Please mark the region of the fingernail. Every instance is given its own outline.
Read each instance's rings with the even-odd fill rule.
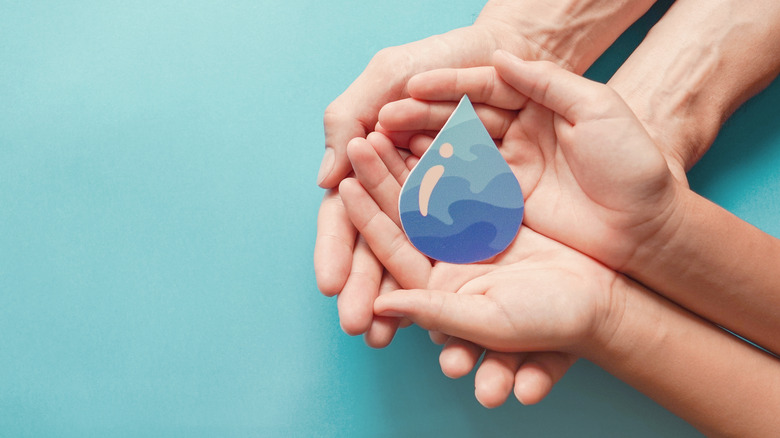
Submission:
[[[321,185],[324,180],[331,172],[333,168],[335,160],[334,152],[332,148],[326,148],[317,177],[317,184]]]
[[[479,404],[486,408],[488,408],[483,400],[480,399],[480,389],[475,386],[474,395]]]
[[[514,392],[515,397],[518,401],[520,403],[524,406],[528,404],[522,399],[524,398],[520,395],[525,389],[526,384],[525,386],[522,382],[517,382],[515,385],[513,392]]]

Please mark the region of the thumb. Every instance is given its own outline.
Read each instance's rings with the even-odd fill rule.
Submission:
[[[377,316],[404,316],[425,329],[438,331],[488,347],[507,347],[506,338],[512,334],[512,328],[499,306],[491,299],[483,295],[461,294],[437,290],[416,289],[412,290],[398,290],[381,295],[375,300],[374,311]]]
[[[576,74],[568,71],[553,63],[546,61],[525,61],[505,51],[498,51],[494,54],[493,62],[496,69],[502,79],[532,100],[562,116],[572,124],[592,118],[609,116],[613,108],[620,108],[621,99],[614,91],[604,84],[592,81]]]

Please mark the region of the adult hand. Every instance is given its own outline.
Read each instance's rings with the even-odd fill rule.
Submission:
[[[517,177],[526,197],[524,223],[532,229],[589,255],[618,271],[627,265],[638,248],[646,241],[670,230],[676,221],[680,194],[684,187],[674,179],[663,156],[630,110],[615,92],[606,86],[587,80],[546,62],[525,62],[505,52],[498,52],[494,59],[494,67],[435,71],[418,75],[410,81],[409,90],[414,98],[392,103],[383,108],[380,117],[382,127],[390,131],[436,130],[441,127],[462,95],[468,93],[472,101],[480,104],[477,111],[493,137],[499,140],[500,150]],[[412,136],[412,149],[420,149],[414,143],[420,141]]]

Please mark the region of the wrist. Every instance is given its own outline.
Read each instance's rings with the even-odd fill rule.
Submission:
[[[568,0],[557,2],[539,2],[519,0],[511,2],[499,0],[491,0],[486,4],[474,25],[498,29],[507,45],[504,49],[526,59],[549,60],[581,75],[634,21],[648,10],[655,0],[624,1],[606,1]]]
[[[635,114],[666,159],[671,171],[679,181],[686,182],[685,172],[691,168],[709,148],[717,135],[725,117],[724,101],[729,99],[725,94],[716,95],[714,90],[705,91],[693,79],[690,84],[671,83],[669,79],[658,74],[646,75],[626,63],[608,83],[623,99]]]
[[[613,329],[609,335],[594,339],[582,356],[646,395],[708,435],[729,436],[771,436],[777,429],[777,418],[772,411],[751,408],[751,401],[761,399],[774,406],[780,401],[777,389],[780,384],[777,371],[778,363],[776,359],[756,349],[701,318],[627,278],[622,277],[615,287],[624,299],[621,312],[613,314],[619,319],[612,322]]]
[[[636,360],[646,350],[663,343],[664,334],[667,330],[664,319],[665,312],[663,299],[626,276],[618,273],[610,291],[611,300],[609,309],[602,318],[598,328],[576,353],[582,357],[600,365],[615,363],[624,363]]]
[[[780,40],[774,31],[780,12],[777,2],[769,0],[747,3],[734,0],[715,2],[705,0],[688,0],[675,3],[609,81],[609,85],[619,93],[634,111],[666,156],[674,158],[684,170],[689,170],[710,147],[723,123],[739,105],[771,82],[780,70],[780,58],[767,55],[778,52]]]
[[[598,316],[592,331],[587,338],[573,348],[571,353],[597,363],[607,360],[613,360],[632,356],[638,344],[637,340],[643,337],[651,339],[656,336],[652,333],[646,333],[649,328],[659,328],[658,320],[660,316],[652,305],[648,307],[648,298],[642,295],[651,293],[634,281],[622,274],[616,273],[614,281],[610,285],[607,295],[608,299],[601,315]],[[642,321],[654,320],[653,325]]]
[[[634,242],[634,251],[623,266],[619,267],[620,272],[642,281],[658,269],[662,269],[670,263],[676,263],[667,259],[679,257],[670,251],[677,241],[684,239],[685,229],[690,211],[695,208],[697,197],[688,187],[686,183],[677,181],[671,186],[670,201],[656,216],[658,224],[653,232]]]
[[[578,37],[564,31],[564,26],[558,21],[554,20],[551,8],[539,3],[521,1],[511,5],[498,1],[489,1],[476,19],[472,27],[488,32],[497,43],[498,47],[526,60],[545,60],[553,62],[570,71],[574,71],[575,67],[572,57],[568,54],[560,54],[551,48],[561,46],[574,45]]]
[[[670,217],[656,235],[638,248],[634,255],[621,271],[683,307],[708,320],[775,352],[780,351],[780,343],[777,338],[776,309],[780,308],[780,288],[777,283],[775,265],[780,256],[780,241],[742,220],[726,210],[688,189],[681,189]]]

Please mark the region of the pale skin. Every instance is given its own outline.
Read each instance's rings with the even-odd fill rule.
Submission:
[[[724,121],[746,100],[768,85],[780,72],[780,26],[780,3],[772,0],[739,1],[677,0],[608,83],[627,102],[667,158],[670,168],[676,176],[683,180],[685,171],[690,169],[709,148]]]
[[[465,67],[489,64],[493,52],[497,49],[505,49],[526,59],[549,59],[581,74],[627,28],[653,4],[654,0],[617,1],[597,0],[569,0],[553,2],[490,0],[473,25],[402,46],[386,49],[378,53],[352,85],[327,108],[324,119],[326,151],[318,177],[318,184],[325,188],[334,188],[351,170],[346,154],[347,142],[356,137],[364,137],[373,130],[381,107],[387,103],[408,96],[406,85],[409,78],[417,73],[441,67]],[[381,267],[371,257],[370,251],[358,250],[355,229],[349,221],[336,189],[327,192],[319,212],[314,258],[315,271],[319,289],[326,295],[346,294],[339,298],[339,314],[343,329],[350,334],[366,333],[367,344],[377,347],[388,345],[394,332],[391,319],[376,320],[365,310],[365,303],[372,302],[381,284],[392,283],[392,278],[381,279]],[[362,296],[365,290],[374,290],[370,297]]]
[[[609,83],[629,104],[663,152],[674,175],[681,181],[685,180],[684,172],[706,151],[722,123],[735,108],[776,76],[780,65],[780,57],[759,55],[777,53],[780,48],[780,38],[775,24],[780,16],[780,4],[767,0],[746,3],[737,1],[680,0],[676,2]],[[417,72],[440,66],[458,66],[489,63],[490,48],[513,46],[519,32],[527,32],[529,40],[541,43],[529,45],[543,50],[533,53],[509,49],[527,59],[536,59],[549,55],[563,65],[576,66],[575,71],[582,72],[628,23],[640,15],[651,3],[627,5],[620,2],[559,2],[560,12],[549,9],[535,11],[542,3],[517,1],[511,3],[489,2],[474,26],[412,44],[383,51],[366,71],[328,110],[326,143],[340,152],[351,137],[366,135],[381,104],[407,94],[404,79]],[[355,231],[348,221],[336,192],[330,192],[324,200],[318,220],[318,236],[315,252],[315,267],[319,288],[328,296],[342,291],[350,272]],[[346,331],[352,334],[367,332],[372,322],[360,309],[364,300],[349,304],[349,298],[340,317]],[[368,274],[377,263],[365,260],[358,262],[357,271]],[[381,346],[390,341],[387,337],[371,336],[370,345]],[[372,281],[351,281],[350,286],[365,289]],[[394,58],[403,58],[410,62],[393,62],[394,69],[382,68]],[[574,16],[589,8],[586,20]],[[600,38],[591,44],[590,37],[596,30]],[[491,43],[481,44],[475,42],[484,41],[489,34]],[[693,60],[696,68],[685,69]],[[552,13],[559,14],[556,20],[549,19]],[[471,43],[465,44],[460,38],[468,38]],[[508,29],[522,25],[521,31]],[[503,22],[498,29],[486,30]],[[352,297],[359,297],[360,293],[348,293]],[[473,52],[475,60],[466,61]],[[567,10],[568,20],[561,16]]]
[[[622,100],[606,86],[595,88],[577,101],[571,101],[553,85],[530,83],[513,76],[523,63],[501,53],[496,60],[496,71],[489,68],[434,71],[414,77],[408,86],[415,97],[433,99],[452,92],[451,84],[457,84],[457,94],[475,94],[472,100],[504,106],[484,113],[489,120],[504,110],[523,108],[497,137],[502,138],[502,150],[526,192],[526,226],[595,258],[611,268],[628,274],[694,312],[776,352],[780,352],[780,322],[775,311],[780,308],[780,286],[775,263],[780,259],[780,240],[766,234],[691,191],[674,179],[662,155]],[[387,105],[380,116],[384,127],[412,126],[412,121],[426,123],[426,129],[442,122],[439,112],[445,113],[454,103],[428,103],[418,100],[406,100]],[[538,74],[554,77],[567,74],[551,65],[538,68]],[[557,114],[538,106],[540,98]],[[621,133],[613,142],[606,134],[611,132]],[[529,103],[516,90],[526,94],[534,101]]]
[[[495,49],[506,49],[527,59],[548,59],[581,74],[631,24],[650,8],[656,0],[613,1],[601,0],[568,0],[553,2],[491,0],[487,3],[474,25],[403,46],[386,49],[378,53],[352,85],[326,109],[324,122],[326,150],[318,176],[318,184],[325,188],[334,188],[351,169],[346,154],[346,145],[353,137],[363,137],[374,128],[380,108],[385,104],[408,95],[406,88],[407,80],[416,73],[442,67],[464,67],[488,64]],[[374,317],[370,306],[377,295],[398,285],[393,278],[383,273],[382,267],[360,238],[348,218],[337,189],[331,189],[325,195],[319,213],[314,258],[315,272],[319,289],[327,296],[338,295],[338,308],[342,329],[349,334],[364,334],[366,343],[374,347],[383,347],[391,341],[400,321],[396,318]],[[473,352],[458,356],[459,348],[448,348],[453,354],[443,353],[442,364],[456,364],[455,369],[471,369],[466,364],[475,360]],[[534,377],[529,383],[530,387],[548,388],[547,379],[538,386]],[[557,369],[549,375],[556,375],[559,361],[553,360],[544,368]],[[540,398],[534,395],[525,397],[529,400]],[[545,356],[540,356],[538,361],[545,362]],[[449,375],[458,374],[449,369]]]
[[[508,250],[489,263],[474,265],[430,264],[403,238],[392,210],[384,212],[360,182],[348,178],[340,186],[350,216],[380,260],[396,278],[412,277],[412,282],[426,283],[424,287],[385,293],[374,302],[374,311],[381,316],[406,317],[423,327],[488,347],[491,357],[518,358],[530,351],[557,351],[565,357],[584,356],[629,383],[711,436],[772,436],[780,425],[776,412],[780,404],[780,363],[774,358],[750,346],[589,257],[524,227]],[[598,120],[640,125],[616,95],[600,91],[606,88],[543,63],[522,63],[505,54],[497,54],[495,62],[500,78],[548,110],[556,109],[557,128],[571,129],[586,128]],[[360,181],[382,170],[357,141],[348,152]],[[651,142],[646,134],[642,139],[630,129],[604,130],[600,143],[611,145]],[[571,150],[586,148],[584,136],[571,136]],[[594,110],[586,107],[598,101],[610,103]],[[624,182],[615,189],[632,192],[631,184]],[[762,408],[756,409],[755,400],[761,400]],[[588,175],[575,173],[583,181]],[[386,153],[383,162],[392,162]],[[499,370],[512,369],[504,364]],[[534,107],[530,102],[523,111]],[[366,182],[367,189],[375,184]]]
[[[779,58],[772,56],[755,56],[756,53],[777,53],[777,4],[765,1],[752,2],[748,5],[734,1],[678,0],[609,83],[628,103],[660,146],[671,171],[679,181],[685,182],[684,173],[709,146],[723,120],[743,101],[765,85],[777,72]],[[354,240],[355,230],[348,222],[340,199],[332,192],[327,195],[320,212],[315,268],[321,290],[329,296],[343,289],[338,302],[340,318],[345,331],[352,334],[365,332],[368,345],[383,346],[390,341],[397,325],[396,318],[373,317],[370,307],[379,290],[391,290],[395,282],[386,275],[380,282],[382,269],[362,239]],[[388,95],[383,84],[394,84],[389,88],[398,89],[396,79],[432,67],[423,65],[429,61],[450,65],[460,65],[462,55],[474,52],[484,65],[487,50],[495,44],[458,44],[458,37],[469,35],[472,42],[481,40],[470,28],[414,44],[385,51],[372,62],[375,68],[369,69],[337,100],[345,110],[334,111],[342,115],[326,122],[328,143],[337,149],[351,136],[345,127],[361,125],[359,136],[367,131],[377,107]],[[545,51],[524,54],[529,60],[554,55],[550,58],[581,73],[614,35],[608,28],[607,38],[589,46],[587,39],[594,25],[619,29],[622,17],[633,21],[649,3],[612,22],[609,14],[590,13],[591,20],[579,21],[586,27],[577,32],[566,31],[569,20],[539,20],[538,27],[527,22],[545,14],[522,13],[524,29],[535,29],[535,39]],[[453,369],[467,369],[476,362],[474,350],[460,348],[443,350],[442,363]],[[383,63],[396,56],[411,60],[408,69],[381,69]],[[697,58],[696,69],[679,68],[696,53],[708,54]],[[483,13],[485,20],[478,20],[476,27],[495,24],[488,11],[491,1]],[[438,51],[449,42],[459,50]],[[366,116],[357,117],[346,113],[346,107]],[[500,21],[511,16],[511,11],[502,11]],[[607,7],[626,7],[621,2],[612,2]],[[398,78],[383,78],[389,72],[398,73]],[[378,88],[368,80],[372,77],[383,85]],[[439,53],[451,56],[449,60],[436,58]],[[567,60],[573,52],[578,59]],[[355,250],[354,263],[350,250]],[[564,10],[564,2],[557,2]],[[586,7],[592,3],[580,2]]]
[[[546,59],[560,64],[577,73],[583,73],[624,30],[650,8],[654,1],[644,0],[627,1],[585,0],[570,0],[551,2],[492,0],[487,3],[473,25],[402,46],[386,49],[378,53],[364,71],[347,90],[325,110],[326,153],[318,179],[318,184],[326,188],[335,187],[351,170],[346,154],[346,145],[351,138],[362,137],[372,131],[380,109],[384,104],[406,96],[406,83],[411,76],[420,72],[443,67],[467,67],[489,64],[493,52],[498,49],[508,50],[526,59]]]
[[[566,181],[579,180],[588,181],[587,175],[581,175],[577,178],[576,173],[568,176],[560,172],[572,164],[567,162],[564,145],[549,146],[557,140],[539,141],[545,137],[535,130],[543,126],[543,117],[540,117],[538,107],[528,104],[512,123],[529,124],[518,131],[524,135],[514,138],[505,136],[502,143],[502,149],[511,165],[517,161],[512,161],[513,151],[524,151],[520,161],[523,165],[516,168],[518,176],[523,175],[527,178],[524,184],[521,176],[521,186],[534,188],[530,193],[526,193],[527,217],[525,223],[532,227],[541,221],[541,230],[558,239],[563,238],[567,244],[580,244],[579,248],[594,248],[585,246],[581,243],[590,244],[596,241],[579,240],[575,242],[555,227],[548,227],[555,222],[543,222],[544,215],[534,214],[545,212],[560,221],[556,224],[564,230],[573,229],[585,235],[594,229],[604,229],[602,223],[593,228],[589,228],[593,222],[578,222],[576,214],[566,223],[566,214],[553,210],[544,210],[550,206],[561,205],[567,209],[576,213],[580,206],[571,199],[561,204],[555,202],[561,198],[560,194],[570,195],[574,192],[565,185]],[[772,317],[754,318],[744,313],[755,298],[765,296],[766,300],[762,303],[757,303],[753,309],[753,315],[770,313],[778,307],[773,302],[779,295],[773,292],[777,287],[777,282],[773,277],[774,270],[768,266],[763,269],[755,264],[734,264],[729,256],[722,260],[713,259],[713,255],[728,255],[728,253],[710,250],[702,252],[703,256],[710,256],[710,260],[699,258],[701,269],[690,269],[690,263],[682,264],[671,255],[667,266],[645,265],[648,269],[645,274],[652,282],[654,275],[666,276],[675,275],[674,269],[684,269],[685,274],[698,273],[700,279],[710,272],[707,263],[720,263],[728,267],[736,266],[744,270],[755,269],[754,277],[745,278],[732,270],[715,276],[715,280],[723,283],[714,284],[707,290],[714,291],[722,291],[722,298],[732,300],[718,310],[719,323],[742,334],[751,333],[754,340],[761,339],[765,345],[771,345],[778,328],[773,325],[777,319]],[[658,171],[662,166],[655,165],[656,171],[661,173],[645,181],[657,180],[658,175],[665,175],[666,197],[660,194],[640,193],[643,203],[633,203],[628,196],[625,205],[632,208],[637,207],[646,214],[640,221],[634,223],[642,223],[642,227],[637,228],[631,223],[623,231],[654,227],[646,234],[658,239],[662,237],[661,229],[667,227],[669,223],[680,223],[678,217],[689,217],[690,206],[696,205],[703,206],[705,213],[700,213],[697,217],[711,224],[718,214],[723,214],[728,223],[736,218],[685,189],[684,185],[670,180],[669,171]],[[511,107],[513,94],[510,90],[485,88],[484,83],[501,84],[496,78],[483,76],[489,69],[473,69],[468,71],[451,71],[433,72],[417,78],[410,83],[410,89],[414,95],[419,91],[425,93],[435,91],[435,88],[429,88],[426,84],[436,84],[446,89],[448,84],[455,82],[464,86],[458,93],[465,92],[476,96],[479,90],[485,91],[486,96],[501,96],[500,104]],[[632,144],[628,143],[613,145],[617,147],[629,147],[625,152],[615,149],[615,154],[605,154],[586,147],[576,147],[572,144],[568,145],[568,149],[577,150],[581,153],[588,151],[594,152],[590,158],[596,161],[583,162],[581,168],[597,172],[611,172],[616,175],[612,169],[626,167],[610,161],[601,161],[606,157],[627,157],[632,159],[638,156],[634,150],[640,151],[644,148],[649,154],[653,149],[652,144],[639,142]],[[420,103],[410,101],[394,104],[382,112],[388,126],[393,126],[392,114],[395,110],[403,109],[397,112],[403,116],[398,119],[407,126],[410,119],[431,121],[437,118],[434,112],[439,111],[445,114],[452,110],[447,106],[455,104],[439,104],[423,107],[430,117],[415,114],[413,108],[407,106],[406,103],[416,105]],[[670,254],[687,254],[686,260],[695,263],[697,254],[695,245],[699,244],[701,249],[714,244],[711,239],[712,234],[707,234],[702,222],[693,222],[697,224],[690,227],[692,233],[698,233],[705,242],[677,238],[690,246],[671,248]],[[741,227],[747,230],[746,240],[736,239],[737,247],[748,251],[752,248],[760,248],[759,243],[771,246],[778,241],[760,232],[749,225],[737,220],[740,223],[731,223],[730,230],[737,230]],[[534,165],[545,167],[544,160],[545,153],[543,149],[537,150],[537,144],[543,148],[547,145],[548,151],[557,150],[556,154],[547,152],[547,156],[560,157],[559,153],[563,154],[564,160],[557,158],[549,161],[553,171],[546,180],[542,171],[537,183],[531,178],[535,178]],[[632,171],[625,174],[626,180],[603,180],[604,184],[603,188],[607,190],[611,187],[632,188],[631,180],[640,185],[645,184],[634,178],[644,172],[635,173],[637,169],[631,167]],[[691,308],[698,312],[713,308],[720,298],[711,296],[695,301],[696,290],[690,291],[689,301],[693,301]],[[502,121],[500,117],[491,117],[491,115],[501,115],[503,110],[496,110],[492,108],[483,108],[482,114],[487,121],[489,130],[505,127],[509,134],[512,130],[511,125],[500,123],[491,128],[490,120]],[[653,243],[645,239],[633,240],[627,235],[619,238],[612,229],[604,241],[627,243],[645,241],[645,244],[661,248],[666,246],[657,240]],[[611,254],[628,253],[640,253],[640,245],[617,251]],[[654,207],[647,203],[654,199],[672,199],[676,202],[658,204]],[[632,215],[631,211],[622,211],[613,204],[607,209],[610,214],[618,213]],[[656,287],[666,294],[669,284],[675,282],[674,278]],[[620,132],[616,127],[598,127],[595,131],[608,132],[614,131]],[[524,97],[514,94],[514,105],[521,106],[524,102]],[[587,212],[581,215],[590,218],[599,218],[596,210]],[[548,195],[538,198],[534,198],[538,193],[539,186],[547,191]],[[568,138],[586,139],[588,134],[568,135]],[[653,162],[646,157],[639,161],[648,166],[645,170],[653,168],[648,165]],[[473,363],[468,355],[461,358],[464,365]],[[453,73],[459,74],[457,82],[449,79]],[[659,269],[668,269],[672,274],[659,274]],[[596,143],[601,147],[609,147],[607,143],[602,140]],[[751,323],[758,328],[753,331],[744,322]],[[752,283],[756,285],[754,290],[743,288]],[[637,130],[628,137],[641,137]],[[764,260],[769,264],[777,257],[769,257]],[[622,198],[620,196],[608,195],[609,200]],[[728,281],[732,282],[733,291],[727,289]],[[598,199],[589,194],[583,199]],[[678,213],[666,215],[664,211],[675,211]],[[530,135],[534,138],[533,142],[525,141]],[[427,147],[427,141],[421,141],[422,148]],[[743,294],[734,294],[734,290],[744,291]],[[609,120],[619,121],[620,117],[616,116]],[[542,156],[542,158],[532,159],[532,155]],[[651,187],[662,187],[655,184],[647,184]],[[737,302],[740,298],[746,300],[746,303]],[[654,256],[658,257],[659,251],[653,251]],[[607,96],[601,96],[600,101],[606,100]],[[556,189],[552,193],[545,187]],[[598,162],[602,162],[603,167],[599,168]],[[748,242],[744,247],[740,244],[744,242]],[[688,200],[684,202],[677,202],[677,200]],[[771,249],[765,254],[772,254]],[[514,144],[514,142],[519,140],[520,144]],[[677,205],[674,209],[669,205]],[[758,231],[758,235],[750,234]],[[612,251],[616,248],[606,248]],[[735,277],[729,277],[729,272]],[[592,109],[597,105],[590,105]],[[535,199],[542,199],[537,203]],[[580,235],[576,237],[588,237]]]

